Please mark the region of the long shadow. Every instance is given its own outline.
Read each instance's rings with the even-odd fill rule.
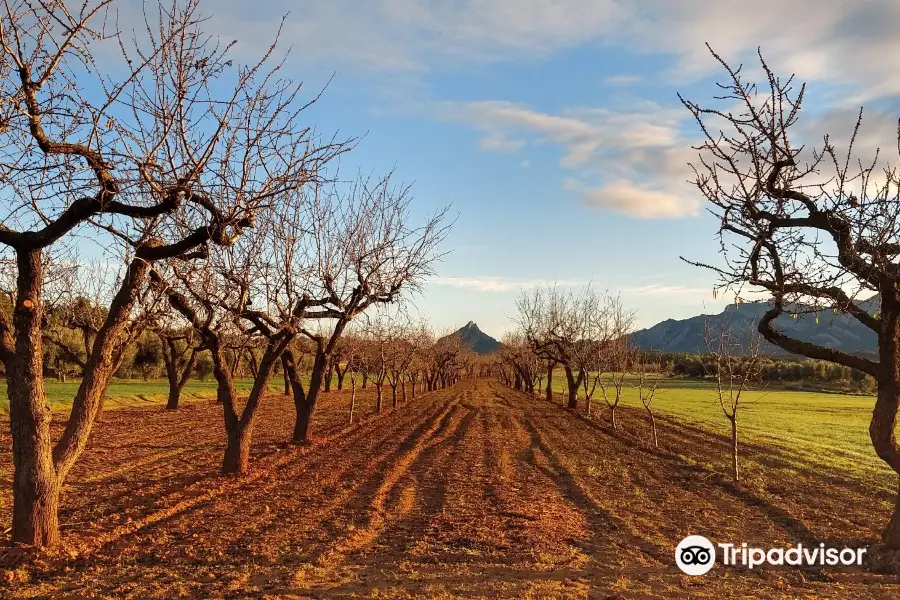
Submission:
[[[577,416],[581,422],[638,452],[666,461],[680,473],[692,475],[713,475],[704,481],[716,486],[749,506],[760,509],[771,519],[804,543],[818,543],[823,540],[818,538],[807,526],[784,509],[746,488],[737,485],[720,474],[709,471],[699,466],[688,464],[679,455],[667,450],[652,448],[638,442],[615,431],[608,430],[578,414]],[[696,493],[696,489],[690,485],[690,478],[673,477],[670,481],[689,493]]]
[[[565,498],[578,508],[587,518],[591,527],[592,547],[581,547],[585,552],[594,558],[600,566],[606,562],[605,557],[598,552],[602,539],[606,539],[614,546],[614,531],[629,531],[627,525],[606,509],[599,506],[588,496],[584,493],[572,474],[559,460],[555,452],[544,443],[537,429],[529,418],[523,418],[523,424],[531,439],[530,447],[526,452],[525,459],[529,464],[545,474],[549,478],[557,483]],[[668,554],[651,542],[640,539],[638,549],[655,560],[664,564],[668,562]],[[550,465],[549,469],[538,464],[535,450],[540,450]],[[600,531],[608,534],[605,538],[601,538]]]
[[[380,469],[365,482],[346,507],[358,513],[354,522],[355,527],[364,526],[368,523],[372,512],[370,507],[381,485],[384,481],[384,475]],[[431,425],[430,421],[425,421],[404,439],[403,443],[393,452],[385,457],[381,464],[386,467],[412,449],[416,442]],[[443,435],[457,413],[463,410],[468,412],[454,429],[454,434],[464,427],[468,427],[474,413],[457,404],[444,415],[431,437],[439,437]],[[315,564],[329,551],[329,544],[324,547],[314,550],[311,554],[301,557],[302,562]],[[344,530],[339,518],[327,523],[326,527],[331,526],[330,540],[339,539]],[[407,470],[408,474],[416,463],[417,456]],[[398,481],[389,492],[396,488]]]
[[[676,441],[680,437],[690,440],[699,446],[707,446],[712,442],[723,448],[726,453],[730,452],[729,448],[731,442],[729,436],[684,423],[683,421],[666,416],[657,417],[661,423],[670,425],[659,433]],[[784,458],[786,451],[778,449],[758,443],[741,441],[741,447],[745,450],[750,450],[755,461],[770,467],[777,468],[794,469],[798,467],[798,463]],[[849,491],[858,493],[861,485],[871,485],[872,481],[850,474],[845,479],[820,473],[815,471],[816,465],[806,460],[801,459],[803,463],[801,467],[806,473],[831,485],[844,488]],[[893,502],[895,495],[891,490],[884,488],[873,489],[871,495],[879,499],[889,502]],[[676,430],[679,435],[663,433],[665,430]]]
[[[420,497],[420,511],[394,523],[391,530],[385,530],[380,536],[383,544],[388,544],[395,548],[404,548],[408,545],[401,536],[403,532],[416,530],[416,525],[421,525],[418,532],[417,540],[428,534],[428,526],[442,511],[446,501],[448,490],[448,479],[446,475],[451,469],[440,471],[437,478],[427,480],[438,484],[433,488],[429,488],[429,494]],[[428,448],[416,459],[409,469],[410,473],[400,481],[413,478],[420,482],[426,480],[418,476],[411,473],[426,474],[442,464],[454,464],[463,448],[461,442],[471,428],[472,422],[477,415],[474,409],[466,415],[452,435]],[[365,558],[363,569],[355,572],[355,580],[367,581],[388,569],[393,569],[395,565],[385,565],[377,553]],[[349,582],[336,587],[329,587],[327,591],[329,596],[359,592],[359,583]],[[308,594],[319,588],[299,586],[291,593]],[[375,592],[377,587],[366,588],[367,594]],[[444,448],[450,448],[450,452],[445,452]],[[398,481],[397,489],[402,487]]]
[[[870,539],[827,538],[817,535],[802,522],[783,508],[730,480],[721,474],[709,471],[701,467],[687,463],[677,454],[666,450],[650,447],[620,433],[606,428],[580,414],[574,413],[562,407],[554,406],[556,410],[576,417],[583,423],[603,435],[646,455],[660,459],[670,464],[677,473],[688,475],[690,477],[672,477],[671,482],[690,493],[696,493],[696,488],[691,486],[690,475],[713,475],[704,480],[706,484],[714,485],[746,505],[760,510],[771,520],[791,534],[795,540],[810,546],[817,546],[821,543],[831,546],[844,546],[849,547],[866,546],[872,543]],[[807,567],[803,571],[815,571],[814,567]]]
[[[365,513],[384,478],[383,472],[395,460],[412,449],[418,440],[428,430],[432,423],[431,419],[424,419],[393,449],[380,457],[370,476],[356,486],[351,505]],[[239,554],[248,543],[264,539],[268,532],[281,526],[276,520],[264,527],[248,530],[243,537],[230,544],[227,552],[235,551]],[[327,532],[329,538],[338,537],[347,531],[340,517],[326,518],[319,522],[319,528]],[[459,406],[455,406],[444,415],[434,434],[439,435],[445,431],[457,411],[462,410]],[[291,559],[293,563],[314,562],[322,552],[311,551],[309,554],[299,555]],[[374,456],[359,455],[362,465],[371,466]],[[331,455],[326,455],[318,462],[309,464],[310,471],[327,459],[331,459]],[[325,515],[329,515],[342,507],[334,506]],[[324,492],[318,496],[328,496]],[[359,522],[364,520],[361,516]]]
[[[240,479],[229,479],[234,485],[219,486],[211,492],[210,498],[129,532],[108,541],[88,557],[80,557],[56,563],[49,569],[41,573],[41,579],[48,580],[64,576],[72,570],[80,570],[89,569],[104,558],[99,553],[108,547],[112,547],[162,527],[175,519],[193,515],[204,509],[209,500],[225,495],[239,493],[246,488],[257,485],[258,478]],[[284,456],[284,466],[307,458],[317,464],[331,457],[326,445],[314,448],[319,451],[312,455],[306,453],[299,455],[292,453]],[[342,431],[349,436],[367,433],[371,421],[383,416],[387,417],[396,413],[390,411],[362,420]],[[218,472],[214,472],[200,478],[202,479],[217,480],[222,479]],[[266,458],[280,453],[274,450],[261,457]],[[277,478],[270,478],[268,486],[277,485]],[[256,465],[261,469],[271,469],[273,465]],[[347,444],[352,443],[349,439],[342,442]]]

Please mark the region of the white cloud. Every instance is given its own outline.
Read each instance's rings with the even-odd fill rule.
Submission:
[[[465,103],[442,102],[438,109],[446,118],[464,121],[487,136],[479,143],[483,150],[495,145],[497,151],[508,151],[499,141],[513,138],[532,145],[552,144],[562,149],[559,165],[565,169],[578,172],[578,178],[571,176],[564,181],[565,189],[577,193],[589,207],[612,210],[635,218],[679,218],[699,214],[700,203],[697,193],[686,183],[689,173],[687,162],[694,152],[689,150],[690,142],[679,132],[688,114],[683,110],[663,108],[651,102],[635,103],[630,111],[617,111],[606,108],[574,108],[555,114],[540,112],[510,101],[482,101]],[[601,183],[585,183],[584,179],[602,179]],[[484,145],[485,138],[498,142]]]
[[[584,44],[615,45],[635,52],[670,55],[674,66],[670,75],[683,80],[718,72],[703,43],[708,42],[728,59],[751,59],[759,45],[776,69],[796,71],[801,78],[867,86],[871,96],[900,93],[900,39],[894,27],[900,18],[900,3],[890,0],[849,3],[844,0],[796,0],[787,4],[780,0],[721,0],[712,4],[706,0],[459,0],[452,2],[441,0],[331,0],[327,2],[308,2],[288,17],[283,39],[296,44],[294,56],[310,65],[344,65],[356,70],[429,71],[453,64],[528,60]],[[251,4],[238,0],[219,0],[208,8],[216,13],[211,26],[226,39],[238,39],[242,48],[258,49],[271,38],[272,26],[295,5],[287,0]],[[629,83],[627,74],[612,77],[610,82]]]
[[[800,79],[836,84],[827,90],[832,106],[859,103],[900,92],[900,38],[893,27],[900,17],[900,3],[890,0],[848,3],[842,0],[797,0],[786,5],[780,0],[743,1],[671,0],[436,0],[335,0],[304,4],[303,12],[289,15],[282,40],[295,44],[292,57],[309,65],[369,72],[402,103],[403,90],[422,73],[499,61],[529,61],[580,45],[615,46],[634,52],[661,55],[669,60],[668,79],[681,85],[722,71],[703,44],[708,41],[731,64],[744,61],[756,81],[760,71],[755,55],[758,45],[777,74],[797,73]],[[485,151],[516,152],[530,145],[551,144],[563,150],[560,163],[587,204],[645,218],[690,216],[697,213],[696,193],[683,183],[690,175],[685,165],[691,140],[683,136],[683,108],[665,108],[636,100],[625,110],[578,108],[544,113],[504,99],[469,103],[445,103],[438,108],[444,117],[465,121],[482,134],[478,145]],[[276,0],[261,6],[233,0],[219,0],[211,9],[217,13],[209,27],[226,40],[239,39],[238,51],[256,54],[271,37],[274,23],[293,6],[286,0]],[[632,74],[624,72],[603,79],[607,85],[628,85],[660,74]],[[819,142],[819,131],[809,139]]]
[[[603,83],[613,86],[629,86],[640,82],[644,80],[644,76],[633,74],[622,74],[608,77],[603,79]]]
[[[659,190],[641,188],[627,181],[616,181],[597,187],[587,187],[572,178],[565,180],[564,188],[578,193],[586,204],[593,207],[611,209],[622,214],[643,219],[666,218],[679,218],[698,215],[700,202],[696,194],[680,194]]]
[[[661,283],[652,283],[640,286],[625,287],[620,290],[623,296],[635,298],[663,298],[671,302],[681,302],[693,305],[700,303],[714,310],[716,313],[720,311],[723,304],[735,303],[736,290],[725,290],[717,289],[714,294],[712,287],[701,288],[675,284]],[[741,299],[746,302],[768,300],[771,296],[768,292],[751,289],[742,289],[739,294]]]
[[[482,138],[479,142],[479,146],[482,150],[500,152],[514,152],[522,148],[526,143],[521,140],[512,140],[507,138],[501,134],[492,134]]]
[[[474,276],[470,277],[435,277],[429,283],[436,285],[445,286],[482,292],[506,292],[539,287],[549,287],[555,285],[562,287],[570,287],[583,285],[587,282],[580,281],[561,281],[546,279],[516,280],[501,277],[483,276]]]
[[[702,293],[711,294],[711,289],[689,288],[685,286],[677,285],[666,285],[655,283],[637,287],[624,288],[621,292],[625,293],[639,295],[666,295],[672,293],[682,292],[695,293]]]
[[[713,294],[712,288],[698,288],[679,285],[672,285],[666,284],[654,283],[641,286],[624,288],[620,291],[625,295],[646,296],[662,296],[669,297],[676,296],[680,297],[707,298],[711,300],[723,300],[723,293]],[[728,299],[728,293],[724,296]],[[730,297],[733,301],[733,293]]]

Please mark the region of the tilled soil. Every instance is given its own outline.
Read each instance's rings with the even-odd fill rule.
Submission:
[[[108,413],[72,474],[63,499],[64,546],[39,556],[18,548],[0,548],[0,564],[7,576],[0,598],[558,598],[894,598],[900,594],[900,582],[882,553],[864,567],[767,567],[750,570],[719,565],[703,577],[685,577],[674,564],[674,545],[688,534],[763,547],[795,545],[874,546],[890,503],[886,491],[792,464],[788,472],[785,457],[760,446],[746,449],[758,463],[772,465],[773,479],[734,485],[726,476],[699,465],[725,448],[722,438],[665,420],[660,426],[662,451],[647,446],[639,414],[622,411],[622,430],[614,432],[545,401],[513,391],[492,380],[477,379],[413,400],[373,417],[371,391],[362,394],[362,424],[346,426],[346,393],[330,393],[316,417],[317,442],[302,449],[286,445],[293,413],[289,399],[270,397],[257,425],[251,474],[240,478],[218,476],[223,434],[220,408],[200,404],[177,411],[118,411]],[[9,520],[9,441],[0,465],[2,518]]]

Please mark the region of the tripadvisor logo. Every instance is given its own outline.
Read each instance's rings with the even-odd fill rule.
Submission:
[[[692,535],[683,539],[676,548],[675,553],[675,559],[678,566],[683,572],[689,575],[702,575],[708,572],[713,566],[715,562],[715,548],[712,543],[707,538],[697,535]]]
[[[770,565],[813,566],[861,565],[868,548],[836,548],[826,547],[824,543],[810,547],[799,543],[789,548],[771,548],[767,550],[761,548],[749,547],[747,543],[736,544],[730,543],[719,543],[722,564],[728,566],[741,566],[750,569],[766,564]],[[680,570],[689,575],[704,575],[714,566],[716,559],[716,549],[712,542],[703,536],[692,535],[683,539],[677,546],[675,552],[675,561]]]

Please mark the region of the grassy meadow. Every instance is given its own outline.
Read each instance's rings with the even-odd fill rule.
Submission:
[[[873,396],[788,390],[769,388],[749,390],[743,393],[738,411],[739,441],[766,444],[777,450],[787,459],[816,465],[837,475],[851,471],[862,478],[874,478],[881,481],[890,475],[890,471],[876,455],[869,439],[868,426],[875,400]],[[661,383],[652,404],[656,414],[677,420],[680,424],[697,426],[730,436],[730,425],[724,416],[719,404],[714,383],[694,380],[668,379]],[[629,379],[623,391],[622,406],[643,409],[633,380]],[[603,421],[609,415],[599,387],[593,397],[593,412],[596,419]],[[566,393],[565,377],[560,373],[554,375],[554,391]],[[583,408],[583,390],[579,390],[579,406]]]
[[[114,380],[110,385],[104,406],[105,410],[146,407],[165,404],[168,396],[168,382],[164,380]],[[81,381],[73,380],[63,383],[53,380],[45,380],[45,391],[51,410],[55,412],[69,409]],[[216,383],[212,378],[206,381],[192,380],[187,383],[182,393],[182,402],[214,399],[216,392]],[[8,399],[6,393],[6,383],[4,379],[0,384],[0,413],[8,413]],[[236,380],[235,385],[239,391],[247,391],[252,384],[252,380]]]
[[[160,379],[146,381],[138,380],[116,379],[110,385],[104,406],[105,410],[148,407],[164,405],[168,397],[168,380]],[[68,410],[77,391],[80,381],[76,379],[63,383],[48,378],[45,382],[45,391],[51,410],[55,412]],[[203,381],[193,379],[188,382],[182,392],[181,401],[185,403],[214,399],[216,395],[216,383],[213,378]],[[8,399],[6,393],[6,380],[0,380],[0,414],[8,414]],[[238,379],[234,382],[237,393],[246,393],[254,383],[249,379]],[[270,380],[269,388],[274,391],[283,389],[282,376],[277,374]],[[334,376],[332,389],[336,389],[338,379]],[[308,385],[308,374],[304,378],[304,385]]]

